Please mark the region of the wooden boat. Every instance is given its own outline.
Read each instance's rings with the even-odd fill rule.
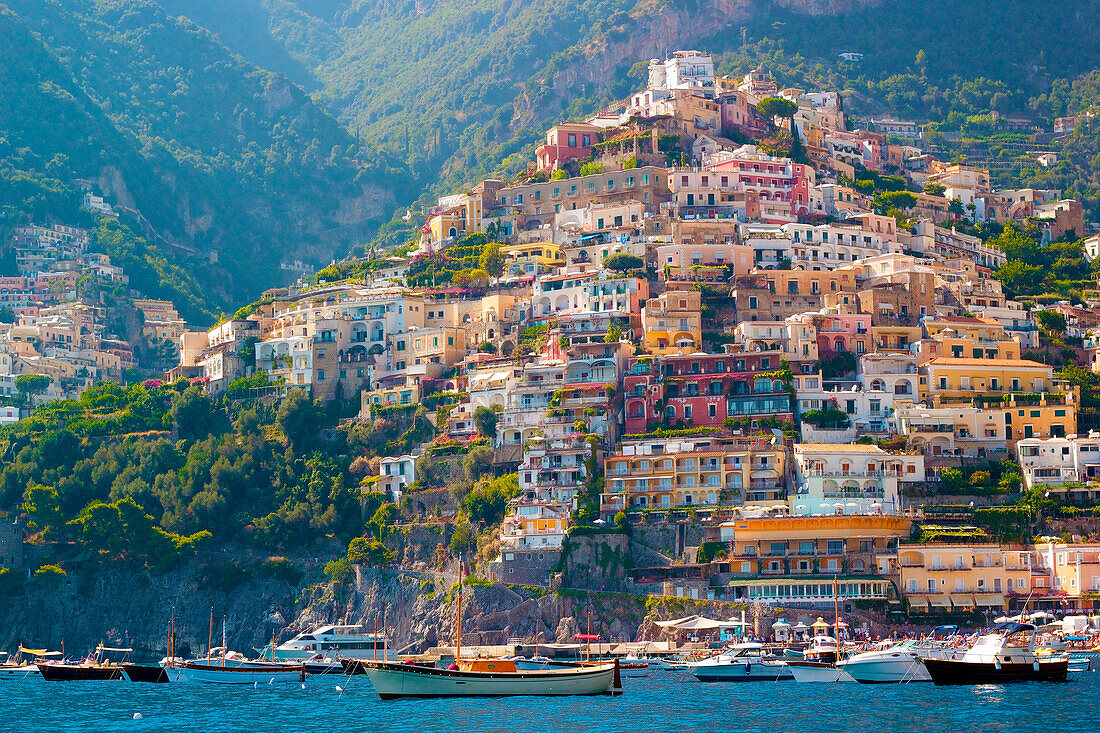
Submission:
[[[957,658],[941,658],[927,657],[923,659],[934,685],[972,685],[1027,681],[1067,682],[1069,658],[1063,655],[1041,657],[1035,653],[1036,627],[1027,623],[1005,622],[993,627],[990,633],[980,636],[971,648]]]
[[[463,579],[460,569],[457,603],[455,663],[445,669],[389,661],[357,660],[368,676],[380,698],[384,700],[406,697],[432,698],[441,697],[555,696],[621,694],[622,690],[619,662],[561,669],[518,670],[513,659],[481,659],[463,660],[461,654]]]
[[[43,679],[47,681],[107,681],[123,679],[122,665],[108,661],[104,662],[99,660],[104,654],[120,653],[126,655],[133,652],[130,648],[111,648],[100,645],[93,654],[83,661],[78,663],[55,662],[51,661],[43,662],[38,664]]]
[[[123,677],[128,681],[132,682],[155,683],[167,683],[171,681],[165,668],[159,665],[147,665],[131,663],[126,663],[122,665]]]
[[[359,660],[359,664],[364,668],[381,699],[385,700],[406,697],[497,696],[565,696],[576,695],[621,694],[622,688],[618,662],[572,668],[519,671],[511,660],[497,659],[478,659],[451,666],[458,668],[442,669],[392,662]]]
[[[169,681],[186,683],[262,685],[285,683],[294,683],[303,681],[305,676],[304,666],[300,663],[295,665],[271,664],[250,664],[246,666],[222,666],[216,663],[187,661],[168,668]]]
[[[62,652],[52,652],[45,649],[28,649],[20,645],[16,654],[12,656],[4,652],[5,660],[0,666],[0,680],[42,679],[41,672],[37,664],[47,662],[52,658],[64,657]]]

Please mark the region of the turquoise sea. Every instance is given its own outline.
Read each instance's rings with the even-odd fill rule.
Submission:
[[[1078,681],[1061,685],[1030,683],[1004,686],[937,688],[930,684],[876,685],[807,685],[794,682],[700,683],[684,673],[656,672],[648,678],[623,680],[626,692],[622,697],[411,700],[379,701],[367,678],[313,677],[301,685],[251,688],[115,682],[48,683],[40,681],[5,681],[0,688],[0,730],[99,733],[161,731],[200,733],[247,731],[300,733],[505,731],[509,733],[580,732],[633,733],[643,731],[707,733],[793,731],[922,731],[1094,732],[1100,729],[1100,673],[1088,673]],[[342,695],[335,687],[347,684]]]

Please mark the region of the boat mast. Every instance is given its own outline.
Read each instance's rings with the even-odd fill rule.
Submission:
[[[591,608],[589,608],[587,614],[586,653],[586,662],[590,662],[591,640]]]
[[[835,627],[835,633],[837,644],[838,654],[839,656],[840,641],[839,637],[840,631],[840,625],[841,619],[839,613],[839,595],[838,576],[834,574],[834,597]]]
[[[459,562],[459,583],[457,605],[457,624],[455,664],[459,664],[461,656],[461,639],[462,607],[463,559],[460,553]]]
[[[222,633],[222,641],[221,660],[223,669],[225,667],[226,655],[227,648],[226,647],[226,620],[223,614]]]
[[[388,653],[387,649],[388,639],[388,635],[386,623],[386,612],[387,608],[385,602],[383,602],[382,617],[382,630],[383,636],[382,640],[383,646],[383,659],[384,661],[388,659]],[[376,635],[374,642],[375,649],[377,649],[378,640]]]
[[[373,649],[373,661],[378,661],[377,652],[377,644],[378,624],[377,613],[373,619],[373,641],[372,645]]]
[[[207,657],[210,658],[212,653],[212,648],[213,618],[214,614],[213,611],[213,607],[211,607],[210,612],[208,638]]]

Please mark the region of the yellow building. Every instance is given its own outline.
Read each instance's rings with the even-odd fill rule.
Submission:
[[[474,193],[441,198],[439,210],[431,213],[425,226],[432,245],[437,244],[448,238],[458,240],[470,235],[483,232],[483,201],[481,195]]]
[[[601,499],[601,512],[694,506],[714,506],[757,502],[773,504],[782,493],[787,454],[782,443],[773,438],[741,439],[688,438],[681,440],[625,440],[619,451],[605,458],[605,491]]]
[[[802,574],[850,572],[874,572],[878,554],[895,550],[900,540],[907,539],[911,532],[911,519],[894,515],[822,515],[818,516],[784,516],[740,519],[727,522],[720,527],[720,541],[733,543],[730,572],[744,574]]]
[[[899,352],[910,352],[912,344],[920,340],[923,330],[918,326],[900,326],[896,325],[876,326],[872,324],[871,328],[872,340],[872,350],[880,353]]]
[[[963,611],[979,609],[1007,610],[1006,595],[1027,594],[1031,588],[1032,570],[1030,549],[992,544],[908,544],[899,546],[896,561],[900,587],[912,613]]]
[[[507,260],[506,270],[507,274],[515,276],[535,276],[556,270],[565,265],[566,259],[559,246],[548,242],[536,242],[532,243],[508,245],[501,248],[501,253]]]
[[[702,313],[701,292],[693,290],[671,290],[646,301],[641,310],[642,320],[645,336],[644,347],[647,352],[660,354],[693,353],[700,350],[702,343]]]
[[[927,378],[928,394],[934,405],[968,403],[976,397],[994,396],[998,397],[1011,393],[1037,393],[1061,391],[1063,383],[1053,379],[1053,367],[1035,361],[1016,359],[998,359],[963,357],[937,357],[930,360],[921,368]]]

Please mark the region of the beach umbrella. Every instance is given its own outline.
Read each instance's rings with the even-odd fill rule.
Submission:
[[[848,628],[849,625],[845,622],[843,621],[839,621],[836,625],[840,628]]]

